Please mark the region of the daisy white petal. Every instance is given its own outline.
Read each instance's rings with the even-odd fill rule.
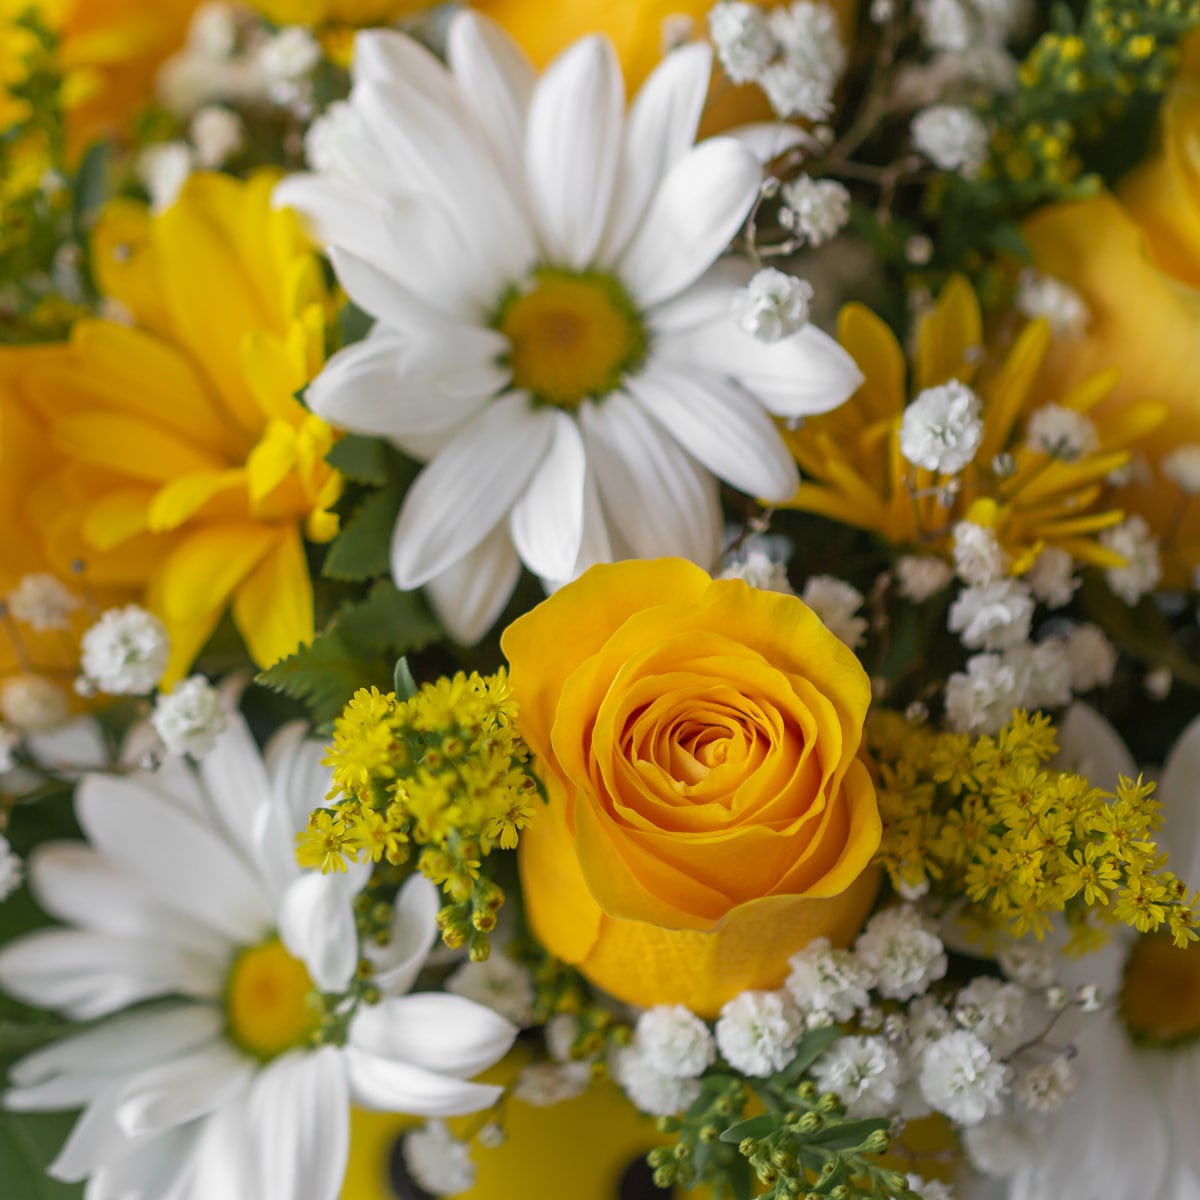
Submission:
[[[341,992],[346,990],[359,961],[353,900],[355,889],[344,874],[308,874],[296,879],[283,895],[279,915],[280,938],[290,953],[305,964],[314,983],[323,992]]]
[[[631,393],[689,453],[717,476],[741,491],[773,501],[791,500],[800,484],[795,462],[766,411],[736,384],[680,368],[660,373],[650,369],[628,384]]]
[[[519,1029],[490,1008],[453,993],[421,993],[391,998],[362,1011],[354,1022],[350,1036],[352,1045],[363,1052],[458,1078],[470,1078],[501,1058],[511,1046]]]
[[[554,422],[548,412],[534,410],[527,397],[513,392],[488,407],[426,467],[408,492],[393,537],[392,570],[400,588],[419,587],[472,551],[511,507],[537,469],[550,446],[554,433]]]
[[[596,260],[607,267],[618,260],[641,220],[664,175],[692,148],[707,97],[712,66],[712,49],[698,41],[682,47],[669,54],[646,80],[629,111],[622,150],[621,185],[616,192],[603,243]]]
[[[530,196],[543,244],[552,260],[577,269],[585,267],[593,258],[603,236],[619,163],[624,119],[624,89],[620,67],[610,42],[593,36],[575,43],[550,65],[535,87],[527,117],[525,152]]]
[[[496,528],[470,552],[428,582],[427,591],[433,607],[450,636],[465,644],[475,643],[495,624],[515,587],[521,570],[521,565],[506,524]]]
[[[617,533],[633,555],[644,558],[678,554],[707,568],[715,561],[720,549],[721,518],[713,479],[627,395],[617,392],[600,405],[584,404],[579,411],[590,461],[594,466],[602,504],[610,522],[610,532]]]
[[[461,12],[451,21],[447,44],[448,60],[458,85],[461,99],[471,113],[492,150],[497,167],[506,173],[516,195],[524,188],[524,177],[518,166],[522,156],[527,112],[536,81],[536,73],[522,52],[493,21],[479,13]]]
[[[441,902],[439,890],[422,874],[414,874],[402,886],[395,900],[390,937],[385,948],[368,947],[367,951],[375,965],[375,983],[386,996],[405,993],[411,988],[424,961],[437,938],[436,917]]]
[[[587,468],[585,451],[577,424],[564,413],[555,411],[553,440],[548,452],[524,491],[513,506],[510,518],[510,529],[514,545],[523,562],[535,573],[551,579],[570,578],[581,549],[584,517],[584,489]]]
[[[751,210],[761,182],[761,166],[751,153],[733,139],[716,138],[699,144],[669,170],[647,208],[646,216],[628,246],[617,270],[636,302],[648,308],[676,296],[702,275],[727,247]]]
[[[437,1117],[463,1115],[490,1107],[503,1093],[502,1087],[460,1081],[419,1067],[367,1053],[350,1046],[346,1054],[352,1098],[358,1106],[375,1111],[395,1111]]]

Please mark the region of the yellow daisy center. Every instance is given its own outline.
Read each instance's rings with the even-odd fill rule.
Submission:
[[[574,411],[585,398],[601,397],[618,386],[623,375],[638,364],[646,350],[646,331],[641,318],[620,284],[611,275],[542,269],[535,274],[531,287],[509,296],[501,306],[495,327],[508,339],[514,388],[527,391],[542,403]]]
[[[1121,1010],[1126,1023],[1136,1040],[1161,1044],[1167,1044],[1190,1039],[1200,1033],[1200,949],[1178,949],[1168,935],[1152,934],[1141,937],[1132,950],[1127,961],[1121,996]]]
[[[318,1013],[309,1001],[315,990],[305,965],[289,953],[277,937],[261,945],[245,950],[236,959],[229,979],[227,1005],[230,1039],[241,1048],[265,1062],[292,1048],[306,1044],[319,1023]]]

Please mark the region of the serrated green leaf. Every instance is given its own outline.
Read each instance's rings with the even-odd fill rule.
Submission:
[[[418,686],[413,676],[406,657],[402,657],[396,661],[393,678],[393,689],[397,697],[402,701],[410,699],[418,690]]]
[[[307,704],[317,727],[330,725],[357,689],[374,686],[388,691],[393,681],[392,668],[395,654],[423,648],[441,634],[419,594],[399,592],[390,581],[380,581],[366,599],[342,606],[328,629],[307,646],[258,675],[257,682]]]
[[[0,1195],[10,1200],[76,1200],[83,1195],[83,1185],[67,1185],[52,1179],[46,1173],[46,1168],[57,1154],[75,1119],[75,1114],[45,1114],[0,1112]]]
[[[786,1068],[775,1077],[788,1086],[799,1078],[827,1049],[843,1035],[843,1031],[839,1025],[829,1025],[808,1031],[798,1043],[796,1056]]]
[[[326,456],[326,461],[348,479],[358,483],[380,487],[388,482],[393,453],[388,445],[380,440],[350,433],[334,443]]]
[[[348,582],[359,582],[385,575],[389,572],[392,532],[401,501],[399,481],[391,481],[379,490],[369,492],[344,524],[338,536],[331,546],[323,567],[325,577]]]
[[[818,1146],[830,1151],[839,1151],[855,1149],[861,1146],[875,1131],[888,1129],[889,1123],[888,1119],[874,1118],[850,1122],[832,1123],[809,1135],[802,1135],[805,1143],[809,1145]]]
[[[374,323],[374,318],[348,300],[338,313],[338,331],[343,347],[362,341],[367,337]]]
[[[761,1139],[776,1131],[783,1123],[783,1118],[780,1114],[765,1113],[739,1122],[723,1131],[720,1135],[721,1142],[736,1144],[747,1138]]]

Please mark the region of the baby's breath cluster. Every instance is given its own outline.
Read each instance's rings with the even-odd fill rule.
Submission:
[[[539,791],[527,768],[528,751],[517,732],[505,672],[492,676],[460,673],[426,685],[405,701],[375,689],[358,691],[335,724],[333,742],[325,763],[333,768],[335,808],[316,811],[301,838],[298,856],[302,865],[327,871],[345,871],[348,860],[398,865],[407,861],[414,846],[419,850],[418,868],[441,888],[448,902],[438,917],[444,940],[451,947],[469,946],[472,959],[486,959],[489,935],[504,899],[502,888],[485,871],[483,863],[494,848],[515,849],[520,831],[531,819]]]
[[[914,725],[896,713],[880,712],[871,725],[870,742],[880,767],[879,799],[884,828],[880,857],[898,890],[912,894],[934,885],[949,896],[966,897],[970,915],[986,927],[1005,926],[1018,936],[1031,931],[1043,937],[1054,913],[1065,913],[1081,946],[1097,938],[1099,923],[1123,923],[1143,933],[1166,929],[1181,948],[1196,940],[1198,896],[1169,870],[1153,836],[1161,821],[1151,782],[1121,778],[1114,794],[1092,786],[1086,778],[1048,765],[1056,751],[1055,730],[1047,716],[1018,712],[997,735],[976,737]]]

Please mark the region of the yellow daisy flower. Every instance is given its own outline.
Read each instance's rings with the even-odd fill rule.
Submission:
[[[803,509],[875,533],[893,546],[950,556],[953,526],[963,518],[991,528],[1010,558],[1014,575],[1027,571],[1044,546],[1058,547],[1083,563],[1104,567],[1121,567],[1125,561],[1099,543],[1094,535],[1121,522],[1123,513],[1108,504],[1108,479],[1130,461],[1130,446],[1159,425],[1166,415],[1164,405],[1137,402],[1116,410],[1096,410],[1118,381],[1115,370],[1093,375],[1063,395],[1047,395],[1037,387],[1039,369],[1050,345],[1049,325],[1040,319],[1023,327],[1003,362],[989,362],[984,351],[982,315],[972,288],[963,278],[952,279],[932,310],[919,325],[911,377],[913,394],[956,380],[973,388],[982,401],[983,437],[973,461],[954,478],[911,465],[900,451],[900,430],[906,403],[906,354],[888,327],[865,307],[850,303],[840,314],[839,339],[867,378],[855,395],[841,408],[809,420],[786,437],[806,477],[789,507]],[[1056,454],[1040,448],[1029,437],[1028,419],[1048,404],[1088,417],[1095,429],[1095,443],[1076,454]]]
[[[253,6],[271,20],[282,25],[304,25],[315,27],[340,24],[362,27],[387,23],[432,7],[438,0],[252,0]]]
[[[328,508],[338,498],[342,479],[323,462],[334,434],[294,398],[323,365],[326,296],[319,269],[292,213],[270,209],[274,175],[263,172],[245,184],[215,173],[192,176],[174,207],[157,216],[128,201],[111,204],[93,238],[93,263],[103,295],[127,319],[77,322],[69,344],[0,353],[0,410],[23,399],[39,413],[64,464],[33,490],[28,502],[53,562],[61,569],[81,559],[93,587],[138,587],[173,637],[168,683],[187,669],[229,603],[253,659],[265,667],[313,636],[313,599],[303,540],[326,541],[336,533],[338,519]]]
[[[57,61],[63,75],[62,100],[67,111],[69,151],[73,156],[94,138],[116,132],[152,94],[155,75],[162,61],[183,44],[190,19],[201,0],[0,0],[0,130],[25,117],[24,104],[14,99],[9,90],[23,83],[31,54],[37,51],[36,37],[20,22],[30,15],[58,38]]]

